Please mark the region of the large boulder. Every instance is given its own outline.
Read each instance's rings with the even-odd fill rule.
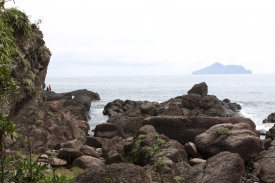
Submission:
[[[86,89],[79,89],[81,90],[70,91],[72,92],[63,93],[65,96],[65,94],[69,94],[75,97],[80,96],[86,96],[90,98],[92,99],[90,100],[100,100],[100,97],[98,93],[93,92]]]
[[[60,150],[58,154],[58,158],[64,159],[68,161],[68,163],[72,163],[75,159],[84,155],[85,154],[81,152],[72,148],[64,148],[60,149]]]
[[[86,139],[85,145],[87,145],[91,147],[97,148],[101,148],[103,145],[108,143],[108,139],[107,138],[95,137],[91,136],[87,136]]]
[[[134,142],[133,143],[131,152],[129,155],[130,159],[136,164],[143,166],[147,164],[151,165],[158,161],[160,159],[164,157],[169,158],[172,162],[176,163],[181,162],[187,162],[187,155],[185,150],[183,146],[178,142],[174,140],[171,140],[164,135],[160,135],[157,133],[149,133],[147,134],[141,134],[135,138]]]
[[[228,151],[234,153],[236,153],[240,155],[244,161],[246,161],[251,158],[257,156],[262,150],[263,144],[258,135],[255,129],[251,128],[248,124],[243,123],[239,123],[235,124],[225,123],[227,124],[219,124],[212,127],[203,133],[197,136],[194,142],[201,155],[206,158],[213,156],[223,151]]]
[[[63,144],[63,148],[72,148],[76,150],[80,150],[80,149],[82,146],[83,145],[79,140],[75,139],[74,140],[68,141]]]
[[[111,183],[109,182],[116,183],[126,182],[137,183],[151,183],[151,179],[150,177],[145,170],[141,167],[136,165],[125,163],[119,163],[115,164],[112,164],[108,166],[104,169],[103,170],[99,169],[95,169],[95,168],[84,173],[76,177],[71,183],[81,183],[85,182],[94,183]]]
[[[192,142],[187,142],[184,146],[185,149],[189,157],[196,158],[198,158],[200,156],[197,149],[195,144]]]
[[[46,100],[49,101],[54,101],[64,99],[71,99],[71,97],[63,95],[63,94],[52,92],[54,91],[44,91],[44,93],[46,96]]]
[[[216,96],[210,95],[203,96],[196,94],[191,94],[181,96],[182,102],[182,110],[185,110],[184,116],[198,116],[227,117],[241,117],[241,114],[239,113],[239,109],[235,109],[235,108],[232,103],[228,103],[220,101]]]
[[[152,125],[158,133],[166,135],[169,138],[177,141],[184,145],[185,143],[190,142],[194,142],[195,137],[200,134],[204,132],[214,125],[219,124],[229,123],[233,124],[240,123],[244,123],[248,124],[251,128],[251,129],[255,129],[256,127],[254,123],[251,119],[247,118],[237,118],[229,117],[225,118],[215,117],[209,117],[189,116],[191,117],[185,116],[177,116],[173,117],[169,116],[158,116],[154,117],[149,117],[144,120],[142,124],[145,125]]]
[[[207,86],[205,83],[201,83],[199,87],[195,85],[193,89],[190,90],[189,94],[176,97],[164,102],[160,103],[156,102],[140,101],[132,101],[128,100],[124,101],[118,99],[108,103],[104,108],[103,114],[109,116],[108,122],[114,124],[120,130],[124,137],[134,136],[138,129],[142,126],[142,122],[146,117],[155,116],[193,116],[216,117],[243,117],[239,111],[241,107],[240,104],[232,103],[227,99],[223,101],[219,100],[216,96],[211,95],[207,95]]]
[[[269,131],[266,132],[266,138],[271,138],[269,139],[275,140],[275,125],[274,123],[273,127],[270,128]]]
[[[97,151],[92,147],[85,145],[83,145],[80,149],[80,153],[81,151],[84,155],[91,156],[96,158],[100,158],[100,157]]]
[[[266,183],[274,183],[275,181],[275,172],[274,174],[275,168],[275,141],[272,141],[271,146],[268,150],[261,152],[259,156],[255,158],[256,160],[256,162],[254,164],[254,174],[260,178],[260,180]]]
[[[275,112],[273,113],[271,113],[267,118],[263,120],[263,123],[275,123]]]
[[[56,158],[53,158],[49,159],[49,161],[50,165],[55,167],[58,166],[63,166],[67,165],[67,161],[62,159]]]
[[[190,169],[183,174],[184,178],[185,178],[185,182],[190,183],[200,182],[201,183],[240,183],[242,175],[245,169],[244,167],[244,163],[242,159],[238,154],[227,152],[222,152],[210,158],[204,164],[203,162],[190,168]]]
[[[119,128],[115,125],[110,123],[103,123],[98,125],[97,125],[94,132],[94,137],[98,137],[107,138],[109,139],[115,136],[122,136],[122,135]]]
[[[84,104],[87,113],[89,113],[92,100],[90,97],[86,96],[76,96],[71,100],[73,100],[80,102],[83,106]]]
[[[124,156],[124,149],[125,139],[124,139],[120,137],[116,136],[112,138],[107,141],[107,143],[102,146],[102,152],[105,157],[110,151],[117,151],[117,153],[118,153],[122,156]]]
[[[208,93],[208,87],[206,83],[205,82],[201,82],[203,83],[195,84],[188,92],[188,94],[192,94],[190,93],[194,94],[203,95],[207,95]]]
[[[100,170],[103,170],[105,168],[105,164],[100,160],[96,158],[89,156],[84,156],[86,155],[79,157],[73,161],[72,167],[73,166],[74,166],[84,169],[96,168]]]

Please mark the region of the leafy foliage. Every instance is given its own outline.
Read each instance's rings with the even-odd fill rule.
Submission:
[[[36,36],[33,32],[32,30],[31,23],[28,16],[23,12],[19,10],[16,8],[9,8],[11,9],[7,9],[2,13],[1,17],[4,23],[13,29],[13,33],[14,37],[20,41],[25,40],[28,38],[33,38]]]
[[[21,160],[20,162],[15,164],[14,170],[12,178],[14,181],[24,183],[35,183],[46,178],[42,171],[45,170],[47,165],[45,164],[43,165],[37,164],[37,162],[32,163],[31,161],[27,161]]]
[[[139,159],[140,153],[145,154],[145,158],[149,157],[151,155],[162,147],[166,142],[162,139],[156,134],[155,134],[150,133],[146,135],[142,134],[138,136],[134,146],[131,152],[131,156],[134,163],[137,163]],[[151,147],[147,146],[141,147],[141,141],[147,138],[151,138],[149,137],[154,137],[156,140],[155,144]]]
[[[7,136],[11,136],[12,139],[15,135],[17,126],[10,121],[9,121],[6,116],[0,113],[0,159],[1,157],[0,166],[0,182],[4,182],[4,180],[10,176],[9,172],[9,168],[11,163],[11,157],[6,156],[5,150],[6,150],[4,141]]]
[[[12,91],[17,91],[17,87],[15,83],[13,78],[11,76],[11,68],[10,63],[12,62],[12,58],[13,54],[15,54],[17,49],[16,46],[14,39],[11,33],[12,31],[10,28],[6,27],[4,23],[3,23],[0,18],[0,74],[0,101],[6,96],[8,95],[9,91],[14,90]]]

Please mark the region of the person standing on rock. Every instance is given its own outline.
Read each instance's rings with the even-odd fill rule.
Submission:
[[[51,85],[48,86],[49,91],[51,91]]]

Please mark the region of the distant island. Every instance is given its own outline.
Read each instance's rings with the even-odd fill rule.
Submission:
[[[217,62],[207,67],[197,71],[195,71],[191,74],[193,75],[210,74],[252,74],[252,71],[250,70],[246,70],[243,66],[239,65],[228,65],[226,66],[220,63]]]

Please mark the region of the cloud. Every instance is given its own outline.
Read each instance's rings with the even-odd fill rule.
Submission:
[[[191,74],[193,70],[197,70],[216,62],[220,62],[226,65],[230,64],[241,65],[250,69],[255,73],[274,73],[275,27],[275,1],[262,0],[260,4],[258,0],[247,0],[241,1],[233,0],[229,1],[213,0],[206,1],[202,0],[187,1],[143,0],[136,1],[120,0],[115,1],[109,0],[92,1],[88,0],[71,1],[65,0],[30,0],[26,1],[16,1],[15,5],[24,10],[27,14],[31,15],[33,20],[41,17],[44,22],[41,26],[47,46],[49,47],[53,54],[49,68],[48,76],[55,76],[57,72],[51,72],[62,65],[64,74],[71,73],[73,69],[80,74],[105,73],[117,75],[119,69],[121,74],[143,73],[182,74]],[[82,71],[93,67],[99,70],[91,73]]]

